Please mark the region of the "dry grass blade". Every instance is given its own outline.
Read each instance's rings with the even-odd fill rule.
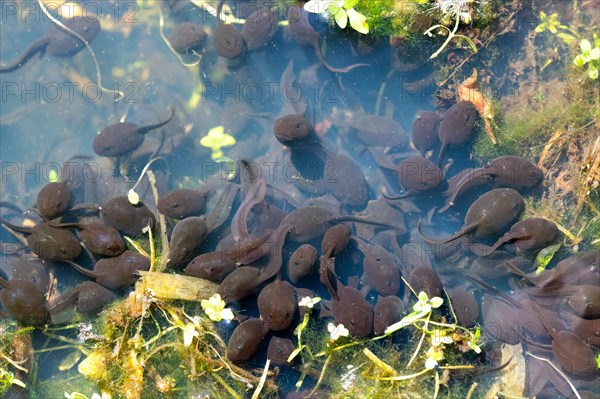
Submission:
[[[198,301],[209,298],[217,292],[218,284],[207,280],[195,277],[176,274],[143,271],[139,271],[141,278],[136,284],[136,293],[141,295],[149,289],[152,290],[154,297],[165,300],[177,300]]]

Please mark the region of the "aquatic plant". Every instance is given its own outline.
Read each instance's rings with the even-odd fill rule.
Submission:
[[[17,378],[16,378],[15,374],[7,370],[0,366],[0,395],[3,395],[7,391],[9,387],[13,385],[17,385],[23,388],[27,387],[25,383]]]
[[[201,300],[201,304],[202,308],[206,314],[212,321],[219,322],[222,320],[234,320],[234,315],[230,308],[225,307],[226,303],[221,298],[220,294],[216,294],[205,300]]]
[[[557,244],[551,245],[541,250],[537,255],[534,264],[536,268],[535,274],[538,274],[542,272],[550,262],[553,258],[556,253],[560,248],[561,244]]]
[[[233,146],[236,142],[235,138],[231,135],[224,132],[224,126],[217,126],[209,130],[209,131],[205,136],[200,139],[200,144],[212,150],[211,158],[216,161],[221,160],[223,156],[222,148],[227,147]]]
[[[587,69],[586,73],[589,78],[593,80],[597,79],[599,75],[600,65],[600,38],[594,33],[594,46],[592,49],[592,44],[588,40],[584,39],[580,41],[579,45],[581,52],[574,59],[574,64],[582,69],[587,63]]]
[[[537,33],[539,33],[547,31],[554,35],[560,39],[568,45],[572,44],[578,38],[578,33],[572,28],[563,24],[559,21],[557,12],[548,16],[545,12],[541,11],[539,15],[540,23],[536,27],[534,31]]]
[[[53,169],[50,169],[48,175],[48,181],[51,182],[59,182],[59,177],[57,171]]]
[[[440,47],[430,56],[430,59],[436,58],[454,38],[465,41],[472,49],[477,54],[477,47],[469,37],[457,33],[461,21],[464,23],[471,23],[471,14],[463,9],[471,2],[468,0],[442,0],[435,3],[435,7],[439,9],[442,14],[442,18],[450,18],[454,21],[454,25],[452,29],[449,28],[442,23],[433,25],[424,32],[423,34],[433,38],[432,32],[436,30],[441,30],[446,31],[447,37]]]
[[[105,392],[100,393],[102,394],[95,393],[94,392],[90,398],[89,398],[85,395],[79,392],[73,392],[69,394],[69,393],[65,392],[64,397],[67,399],[111,399],[111,395]]]
[[[360,339],[350,336],[342,324],[328,323],[324,335],[318,321],[309,322],[312,308],[321,298],[304,297],[299,304],[308,308],[295,332],[298,339],[298,345],[287,361],[292,362],[300,353],[304,353],[301,366],[297,367],[301,373],[295,387],[300,390],[307,375],[318,379],[311,392],[315,393],[327,376],[336,375],[341,377],[326,382],[335,385],[330,397],[383,397],[397,388],[420,395],[427,384],[421,377],[431,372],[436,382],[434,398],[439,390],[440,382],[439,370],[472,369],[474,365],[447,365],[455,359],[449,348],[456,349],[461,353],[472,351],[477,354],[481,353],[481,332],[479,328],[472,331],[456,324],[450,324],[433,317],[433,312],[444,304],[444,300],[439,297],[429,298],[425,292],[416,293],[417,301],[413,306],[413,312],[407,315],[400,321],[390,326],[383,335],[369,339]],[[398,362],[399,353],[383,349],[377,341],[391,337],[410,325],[416,328],[417,335],[409,340],[409,345],[414,347],[411,358],[404,362]],[[422,365],[415,373],[412,365],[417,358],[423,359]],[[456,319],[452,305],[447,303],[455,321]],[[335,386],[339,384],[342,391],[337,393]],[[421,348],[426,344],[429,348],[422,353]],[[362,373],[357,373],[360,368],[364,369]],[[395,368],[391,364],[397,364]]]
[[[348,22],[350,22],[350,26],[359,33],[365,34],[369,34],[369,26],[366,17],[362,14],[353,8],[359,3],[359,0],[342,0],[338,1],[324,0],[311,0],[304,5],[304,9],[309,12],[321,14],[326,13],[332,16],[337,24],[341,29],[345,29]]]
[[[295,328],[294,333],[297,337],[298,341],[298,345],[296,349],[292,352],[288,358],[288,362],[290,362],[305,348],[309,348],[302,344],[302,334],[308,325],[310,319],[310,315],[311,311],[315,305],[321,301],[320,297],[304,297],[299,301],[298,305],[302,307],[306,307],[307,309],[300,324]]]

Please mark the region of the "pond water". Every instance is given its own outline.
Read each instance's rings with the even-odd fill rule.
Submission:
[[[584,38],[597,50],[598,8],[594,2],[472,1],[342,2],[324,13],[308,12],[293,2],[224,2],[221,20],[216,18],[219,3],[198,0],[4,1],[0,10],[0,113],[1,213],[0,302],[5,315],[0,326],[0,396],[41,398],[109,396],[114,398],[329,397],[594,397],[599,394],[600,302],[599,200],[600,158],[598,81],[591,77],[592,56],[583,66],[573,66]],[[337,27],[330,16],[346,14],[354,24],[357,12],[367,14],[371,35]],[[122,269],[153,271],[134,286],[139,274]],[[218,292],[225,304],[202,302]],[[235,321],[219,310],[232,308]]]

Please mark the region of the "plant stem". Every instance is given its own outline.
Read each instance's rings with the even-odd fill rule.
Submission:
[[[437,51],[430,56],[430,59],[436,58],[444,49],[454,37],[458,29],[460,21],[460,14],[458,11],[456,14],[456,19],[455,23],[454,28],[451,32],[447,27],[443,27],[447,29],[449,33],[447,38],[445,41]]]

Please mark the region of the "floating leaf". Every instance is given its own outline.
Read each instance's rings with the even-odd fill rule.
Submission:
[[[554,255],[560,248],[562,244],[558,243],[560,244],[555,244],[547,247],[541,250],[538,254],[535,260],[536,272],[534,273],[538,274],[544,270],[548,264],[552,259]]]
[[[338,8],[333,5],[328,6],[330,10],[333,8],[335,9],[335,13],[330,11],[333,15],[337,25],[342,29],[343,29],[347,26],[348,18],[347,11],[342,8]]]
[[[223,153],[221,150],[222,147],[227,147],[235,145],[236,141],[234,137],[224,132],[224,126],[218,126],[209,130],[206,136],[202,137],[200,140],[200,144],[205,147],[209,148],[213,151],[211,156],[213,160],[223,157]]]
[[[358,4],[359,0],[345,0],[343,3],[343,7],[347,10],[352,8]]]
[[[369,27],[365,16],[352,8],[349,8],[347,12],[348,17],[351,27],[360,33],[365,34],[369,34]]]

